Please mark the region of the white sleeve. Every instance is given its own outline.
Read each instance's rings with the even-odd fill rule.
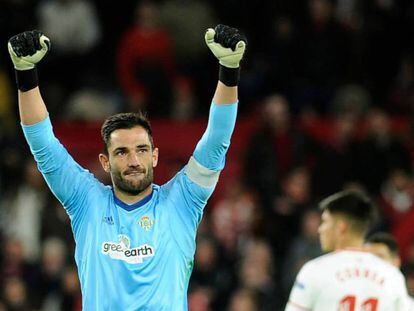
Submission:
[[[397,311],[409,311],[414,310],[409,306],[413,304],[412,303],[409,295],[407,289],[404,277],[400,272],[398,276],[397,274],[396,283],[396,287],[394,288],[398,289],[395,291],[397,296],[396,298],[395,309]]]
[[[301,311],[312,310],[314,306],[316,299],[318,295],[318,289],[315,272],[317,271],[312,263],[313,262],[307,262],[302,268],[298,274],[290,294],[289,300],[286,306],[285,311]]]

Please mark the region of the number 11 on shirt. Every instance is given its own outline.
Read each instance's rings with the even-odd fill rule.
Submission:
[[[352,295],[348,295],[341,299],[339,303],[339,311],[355,311],[356,304],[358,303],[356,296]],[[370,298],[362,302],[361,306],[361,310],[364,311],[377,311],[378,302],[378,298]]]

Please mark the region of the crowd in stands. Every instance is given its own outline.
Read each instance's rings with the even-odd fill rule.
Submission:
[[[318,205],[319,199],[342,189],[356,189],[368,192],[378,203],[378,219],[372,230],[391,232],[399,243],[409,293],[414,296],[414,183],[413,170],[414,144],[414,2],[407,0],[298,0],[294,1],[200,0],[119,0],[2,0],[0,7],[0,310],[81,310],[81,296],[73,255],[75,247],[68,216],[47,188],[31,157],[19,126],[13,68],[5,45],[11,36],[29,29],[41,29],[51,40],[53,49],[39,68],[40,86],[54,124],[73,122],[96,124],[115,112],[147,110],[150,120],[161,120],[171,125],[205,121],[217,79],[217,65],[204,44],[204,30],[219,23],[237,27],[245,33],[249,42],[241,74],[239,120],[250,120],[249,135],[243,137],[239,155],[228,160],[220,187],[208,205],[199,228],[195,263],[189,287],[189,306],[191,311],[226,310],[236,311],[282,310],[297,272],[306,261],[322,254],[318,239],[320,216]],[[229,177],[225,171],[235,164],[230,161],[237,161],[237,173]],[[105,178],[97,168],[89,167],[101,179]],[[234,135],[236,140],[242,128],[237,125]],[[172,171],[185,163],[171,163]]]

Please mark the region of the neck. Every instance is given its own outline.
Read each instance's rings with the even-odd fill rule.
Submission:
[[[136,195],[130,194],[123,191],[114,186],[114,192],[117,198],[123,202],[127,204],[133,204],[138,202],[152,193],[153,189],[152,188],[152,184],[138,194]]]
[[[362,249],[363,247],[364,240],[360,237],[350,236],[345,236],[344,239],[338,242],[335,249],[337,250],[342,249],[351,248],[358,249]]]

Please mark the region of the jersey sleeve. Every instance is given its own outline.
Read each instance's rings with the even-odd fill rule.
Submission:
[[[170,200],[174,202],[171,206],[171,211],[170,216],[171,220],[170,225],[173,234],[181,249],[187,254],[192,255],[195,250],[195,239],[197,228],[201,220],[204,208],[218,181],[219,175],[225,164],[225,156],[230,144],[230,139],[234,129],[237,112],[237,103],[226,105],[218,105],[212,103],[210,111],[209,120],[207,128],[201,139],[198,143],[192,156],[187,164],[164,188],[168,194]]]
[[[318,293],[317,281],[315,273],[317,272],[312,262],[307,262],[302,268],[298,274],[290,294],[289,300],[286,306],[285,311],[301,311],[312,310],[314,306]]]
[[[410,306],[410,298],[407,290],[406,283],[404,277],[400,271],[398,271],[398,273],[395,279],[396,283],[394,288],[396,295],[394,310],[399,311],[404,311],[413,310]]]
[[[52,126],[49,118],[33,125],[22,125],[23,132],[37,163],[39,170],[42,174],[52,192],[62,204],[66,210],[71,220],[74,233],[76,234],[77,229],[85,215],[87,206],[86,201],[87,194],[92,188],[97,186],[98,182],[91,173],[84,169],[78,164],[74,160],[54,135]]]
[[[225,164],[225,155],[229,147],[231,138],[235,125],[237,113],[238,102],[232,104],[218,105],[212,102],[210,109],[208,125],[206,130],[196,147],[193,155],[196,161],[202,166],[210,170],[219,171],[223,169]]]

